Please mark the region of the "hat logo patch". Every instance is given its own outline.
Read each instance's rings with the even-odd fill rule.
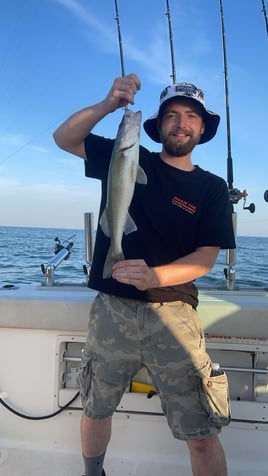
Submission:
[[[202,90],[197,88],[192,84],[188,83],[178,83],[180,84],[175,84],[171,86],[166,87],[161,93],[160,98],[160,103],[164,102],[164,98],[165,98],[170,95],[170,97],[177,95],[193,98],[197,100],[202,103],[204,103],[204,95]]]

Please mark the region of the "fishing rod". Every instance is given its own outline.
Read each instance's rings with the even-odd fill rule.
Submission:
[[[268,36],[268,26],[267,13],[266,11],[265,0],[261,0],[262,2],[262,11],[264,15],[265,22],[266,28],[266,32]]]
[[[227,62],[226,41],[222,0],[219,0],[221,22],[222,42],[223,53],[224,73],[225,97],[226,114],[227,134],[227,181],[230,201],[232,205],[232,213],[234,234],[236,239],[237,231],[237,214],[234,210],[234,204],[237,204],[242,197],[244,200],[243,209],[247,209],[253,214],[255,210],[255,206],[252,202],[248,207],[245,206],[247,194],[246,190],[241,191],[233,187],[233,163],[231,147],[231,127],[230,116],[229,97],[228,74]],[[226,263],[229,267],[224,269],[224,272],[226,280],[226,287],[230,290],[234,289],[235,283],[235,274],[234,266],[236,263],[236,249],[226,249]]]
[[[255,212],[255,206],[252,202],[247,208],[245,205],[247,194],[246,190],[241,191],[233,187],[233,163],[231,145],[231,126],[230,115],[229,96],[228,73],[227,61],[226,38],[224,20],[223,5],[222,0],[219,0],[220,13],[221,21],[222,43],[223,52],[224,74],[225,96],[226,117],[227,133],[227,181],[229,193],[230,200],[232,204],[237,204],[242,197],[244,201],[243,209],[246,209],[253,213]]]
[[[119,14],[117,0],[115,0],[115,4],[116,16],[115,18],[117,25],[118,38],[120,55],[121,68],[122,76],[126,76],[125,75],[124,58],[123,53],[122,39],[121,32]]]
[[[223,60],[224,66],[224,73],[225,95],[226,121],[227,127],[227,181],[229,190],[233,190],[233,164],[231,148],[231,137],[230,116],[229,97],[228,74],[227,62],[226,43],[225,33],[224,20],[222,0],[219,0],[220,4],[221,27],[222,35]]]
[[[166,13],[168,20],[169,32],[170,46],[171,54],[172,72],[171,77],[174,85],[176,82],[176,77],[175,60],[173,44],[173,37],[171,21],[171,17],[169,4],[169,0],[166,0],[167,11]]]

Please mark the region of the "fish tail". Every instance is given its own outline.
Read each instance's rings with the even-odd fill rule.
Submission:
[[[118,253],[115,255],[113,255],[112,251],[112,247],[110,247],[107,254],[103,269],[103,279],[106,279],[111,277],[112,275],[112,271],[113,265],[117,262],[125,259],[123,252]]]

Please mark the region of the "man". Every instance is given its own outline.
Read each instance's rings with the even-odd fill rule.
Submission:
[[[228,387],[225,374],[220,376],[221,384],[217,385],[217,377],[211,376],[211,361],[205,350],[204,334],[196,310],[198,303],[198,293],[193,281],[209,272],[215,261],[220,248],[235,248],[227,186],[223,179],[203,170],[192,163],[191,152],[196,145],[209,141],[216,133],[220,117],[205,108],[203,92],[190,83],[179,83],[168,87],[161,93],[159,111],[144,123],[145,131],[153,140],[162,144],[161,154],[153,153],[141,146],[139,161],[147,177],[147,185],[136,184],[129,212],[136,224],[137,231],[123,236],[122,243],[125,259],[114,264],[111,278],[103,279],[102,272],[110,241],[98,227],[89,286],[99,292],[91,307],[88,338],[83,354],[80,381],[84,413],[81,424],[82,447],[86,476],[100,476],[105,474],[103,467],[104,457],[111,433],[111,418],[132,378],[139,369],[145,366],[159,394],[163,410],[174,437],[187,441],[194,476],[227,476],[224,452],[217,436],[223,424],[229,424]],[[140,88],[140,80],[134,73],[116,79],[104,100],[73,115],[54,132],[54,139],[59,147],[85,159],[85,176],[102,179],[101,215],[106,204],[108,172],[114,141],[89,133],[98,121],[117,109],[134,103],[134,96]],[[209,378],[216,380],[212,384],[213,394],[207,397],[206,383]],[[218,415],[209,403],[211,397],[218,407],[224,407]]]

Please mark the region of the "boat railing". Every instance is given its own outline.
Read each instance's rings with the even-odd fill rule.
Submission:
[[[268,402],[268,379],[267,352],[263,352],[264,346],[252,358],[250,363],[248,358],[249,354],[244,346],[241,350],[237,350],[237,344],[233,342],[232,349],[228,346],[224,349],[225,343],[219,348],[217,343],[212,342],[208,338],[207,343],[208,352],[211,356],[212,362],[221,359],[221,364],[212,364],[212,368],[219,366],[220,374],[224,370],[228,377],[229,385],[230,399],[232,403],[238,401],[256,403],[256,404]],[[66,403],[72,395],[70,391],[78,391],[77,378],[81,361],[81,352],[84,346],[84,341],[60,343],[60,353],[61,357],[59,363],[60,374],[58,391],[58,397],[60,406]],[[152,390],[153,383],[148,373],[143,369],[133,377],[132,382],[141,386],[139,390],[133,390],[132,385],[126,391],[126,393],[135,391],[149,394]],[[232,365],[229,357],[233,354],[234,358],[239,360],[239,364]],[[241,409],[234,408],[234,419],[239,413],[241,419]],[[75,406],[81,406],[78,401]],[[224,356],[223,352],[227,352]]]

